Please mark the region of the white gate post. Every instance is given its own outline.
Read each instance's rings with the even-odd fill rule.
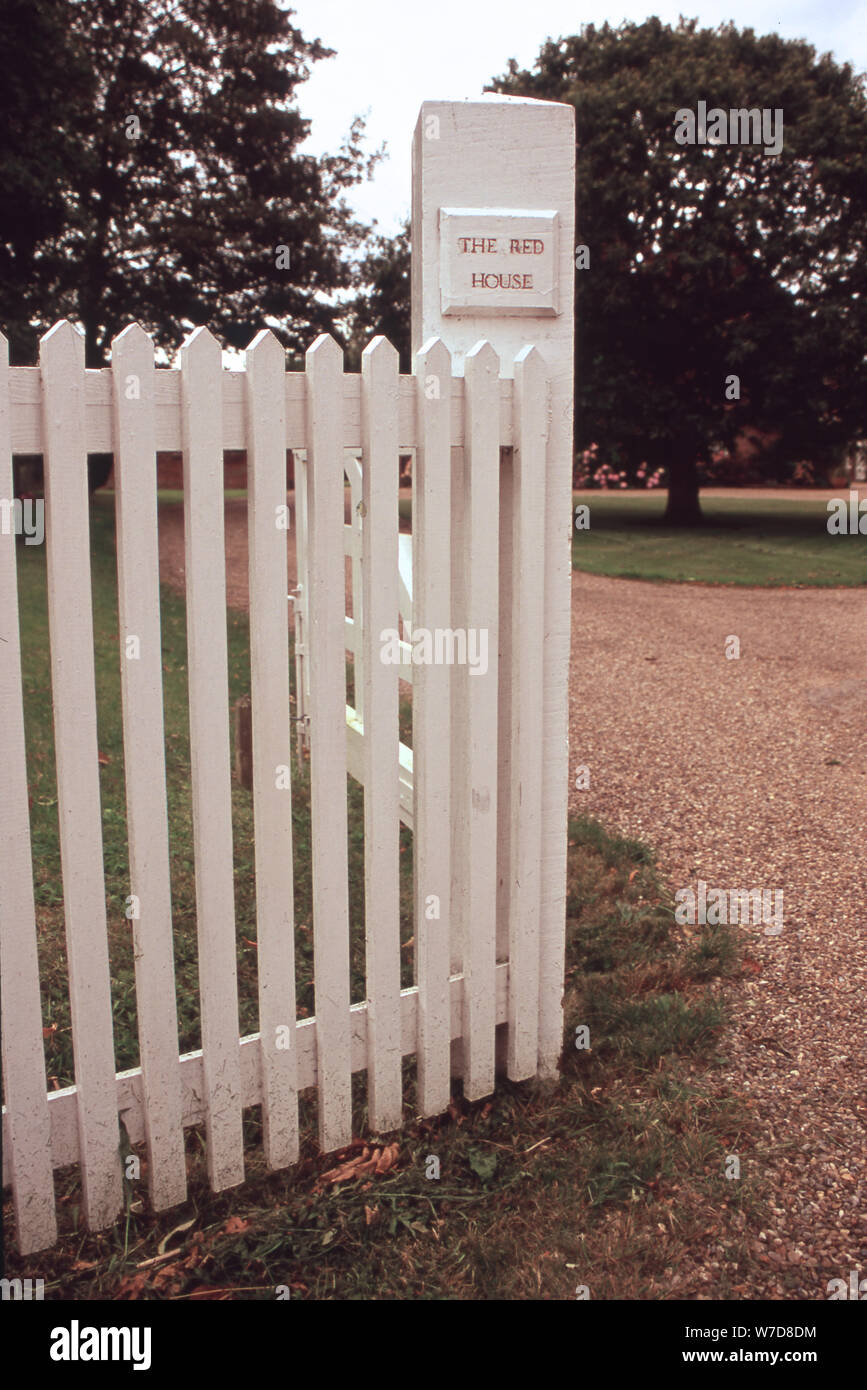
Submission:
[[[544,631],[541,637],[542,722],[538,734],[541,757],[541,855],[539,869],[539,1007],[537,1073],[554,1077],[562,1048],[568,771],[568,683],[571,601],[571,504],[573,412],[575,147],[573,106],[492,95],[475,101],[422,103],[413,143],[412,273],[412,354],[434,337],[441,338],[452,355],[454,372],[463,376],[466,357],[480,340],[489,339],[499,357],[502,376],[513,377],[515,357],[529,343],[539,350],[550,385],[547,457],[544,481],[544,552],[537,557],[544,570]],[[510,829],[521,814],[517,787],[511,775],[512,641],[509,614],[522,573],[511,565],[514,517],[512,461],[507,453],[502,461],[499,529],[500,557],[497,956],[501,961],[509,955]],[[461,508],[453,499],[453,582],[458,613],[463,602],[460,558],[467,555]],[[453,844],[459,849],[466,807],[454,804],[463,770],[462,757],[453,755]],[[466,960],[460,902],[452,921],[451,968],[457,974]],[[461,497],[464,449],[452,450],[452,496]],[[455,735],[460,739],[464,696],[457,694]],[[527,1075],[516,1060],[510,1039],[509,1075]]]

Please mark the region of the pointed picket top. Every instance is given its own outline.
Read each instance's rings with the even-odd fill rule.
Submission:
[[[525,390],[533,391],[542,387],[546,377],[546,367],[545,360],[536,345],[525,345],[514,358],[514,374],[516,382],[520,382]]]
[[[149,344],[153,351],[153,340],[140,323],[134,321],[129,324],[111,340],[112,357],[115,353],[115,349],[119,349],[123,352],[144,351],[144,345]]]
[[[199,326],[192,330],[183,343],[180,350],[180,364],[183,369],[187,364],[210,368],[222,366],[222,352],[219,342],[206,326]]]
[[[440,366],[446,365],[447,375],[451,375],[451,354],[443,339],[438,335],[429,338],[416,353],[416,360],[419,365],[424,364],[435,371],[438,364]]]
[[[446,401],[450,401],[450,387],[446,383],[450,383],[452,375],[452,359],[448,348],[441,337],[436,336],[428,339],[416,355],[416,377],[421,398]],[[437,380],[438,390],[432,395],[428,389],[432,379]]]
[[[467,353],[465,361],[465,376],[473,376],[477,381],[482,374],[490,373],[499,377],[500,360],[497,353],[489,340],[483,339],[476,343],[472,349]]]
[[[81,330],[68,320],[60,320],[40,338],[39,356],[41,365],[58,362],[66,358],[78,369],[83,369],[85,360],[85,338]]]
[[[269,328],[263,328],[258,332],[245,350],[245,359],[248,364],[251,360],[262,361],[275,361],[279,358],[283,360],[285,367],[285,350],[274,332]]]
[[[399,356],[397,350],[384,335],[376,335],[362,352],[362,364],[367,360],[379,362],[397,360]]]
[[[8,361],[8,339],[0,328],[0,363]]]
[[[111,364],[119,368],[117,383],[120,379],[120,371],[129,370],[150,374],[154,371],[154,341],[139,323],[132,323],[122,330],[111,342]]]
[[[323,333],[318,336],[305,355],[305,368],[308,373],[331,373],[338,372],[342,373],[344,356],[343,351],[337,342],[330,334]]]
[[[399,354],[392,344],[382,335],[377,335],[362,352],[361,369],[363,380],[379,384],[394,382],[394,389],[396,393],[399,362]]]
[[[544,359],[536,346],[531,344],[526,344],[516,355],[514,361],[516,365],[519,363],[523,364],[532,360],[535,364],[536,361],[544,365]]]
[[[248,385],[253,390],[255,382],[258,393],[260,379],[264,382],[263,389],[268,396],[271,390],[280,388],[275,384],[285,373],[286,358],[285,350],[277,337],[271,329],[265,328],[258,332],[245,351],[244,357],[246,371],[249,375]],[[269,382],[275,382],[274,386],[269,387]],[[274,401],[278,407],[282,403]]]

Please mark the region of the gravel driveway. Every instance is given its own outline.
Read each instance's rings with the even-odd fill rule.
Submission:
[[[671,887],[780,888],[784,891],[784,931],[769,938],[761,925],[734,928],[749,937],[748,953],[760,969],[732,992],[736,1023],[724,1047],[729,1060],[721,1080],[756,1103],[761,1157],[744,1156],[741,1163],[764,1163],[774,1191],[774,1220],[754,1250],[766,1275],[760,1288],[752,1277],[742,1297],[825,1299],[828,1279],[867,1274],[867,1034],[864,1023],[867,998],[867,590],[769,590],[654,584],[574,574],[570,730],[571,812],[587,812],[653,845]],[[590,768],[590,789],[575,791],[574,769],[582,763]],[[714,1298],[713,1250],[705,1252],[704,1282]],[[725,659],[726,638],[740,638],[740,659]]]
[[[735,1289],[742,1297],[826,1299],[828,1279],[867,1275],[867,1034],[864,1021],[867,996],[867,590],[769,590],[656,584],[578,574],[573,575],[570,811],[588,813],[653,845],[673,891],[704,880],[711,888],[784,890],[784,927],[778,936],[768,936],[761,925],[735,928],[747,936],[752,973],[733,990],[735,1024],[727,1040],[722,1084],[752,1101],[761,1131],[757,1149],[742,1156],[742,1165],[763,1163],[773,1194],[773,1220],[753,1249],[763,1276]],[[233,607],[247,608],[246,502],[226,503],[228,600]],[[164,580],[183,589],[183,513],[181,504],[160,511],[161,570]],[[708,1298],[715,1297],[717,1256],[710,1248],[695,1255]],[[585,763],[590,769],[590,789],[574,790],[576,768]],[[726,638],[739,638],[740,658],[725,659]],[[291,587],[295,573],[294,533],[287,535]],[[683,1284],[694,1286],[695,1272],[683,1271]]]

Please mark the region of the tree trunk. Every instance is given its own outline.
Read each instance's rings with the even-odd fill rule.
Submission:
[[[666,525],[682,527],[693,527],[701,525],[704,520],[700,505],[698,476],[695,455],[691,453],[679,455],[669,455],[668,469],[669,475],[668,498],[664,521]]]

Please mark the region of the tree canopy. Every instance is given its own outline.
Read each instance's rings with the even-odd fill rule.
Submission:
[[[383,334],[399,352],[401,372],[411,372],[410,313],[411,292],[410,279],[411,260],[410,239],[410,224],[407,220],[397,237],[392,238],[378,234],[371,238],[366,252],[358,266],[358,277],[361,287],[350,303],[348,317],[350,325],[349,357],[354,367],[373,335]]]
[[[588,248],[589,267],[576,270],[576,441],[580,449],[596,442],[602,456],[633,474],[642,462],[668,469],[670,520],[691,523],[699,519],[699,465],[749,427],[768,433],[767,469],[782,478],[802,459],[825,464],[867,429],[867,108],[864,78],[805,43],[724,25],[713,31],[683,19],[675,29],[654,18],[640,24],[586,26],[576,36],[545,44],[531,72],[510,61],[508,73],[491,83],[491,91],[574,103],[577,123],[577,241]],[[770,143],[732,143],[730,130],[710,123],[713,110],[779,112],[783,138],[779,153],[770,153]],[[707,112],[706,143],[683,143],[686,109],[700,115],[702,101]]]
[[[352,259],[368,231],[352,217],[343,195],[376,161],[362,152],[363,123],[357,119],[338,154],[318,158],[298,150],[310,130],[295,104],[298,86],[309,76],[311,64],[332,55],[318,40],[306,41],[274,0],[6,0],[0,15],[0,78],[7,96],[6,138],[0,151],[0,325],[10,338],[14,360],[33,362],[38,336],[61,316],[84,324],[88,366],[104,365],[112,337],[131,320],[140,321],[166,350],[176,348],[192,325],[205,323],[230,346],[245,347],[261,326],[272,326],[289,349],[302,351],[316,332],[334,328],[336,311],[329,297],[356,284]]]

